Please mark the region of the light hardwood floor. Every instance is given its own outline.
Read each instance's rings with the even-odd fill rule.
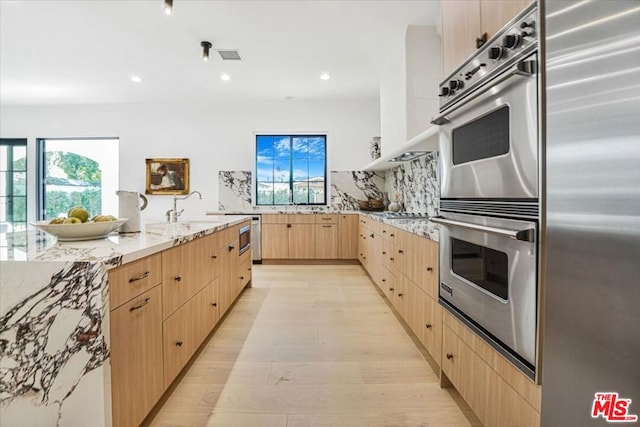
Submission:
[[[195,360],[179,378],[179,382],[148,424],[152,426],[191,426],[276,427],[475,426],[480,425],[454,390],[440,388],[438,377],[360,266],[354,265],[326,266],[270,266],[254,266],[252,288],[247,289]]]

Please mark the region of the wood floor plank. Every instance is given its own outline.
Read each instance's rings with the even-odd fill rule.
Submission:
[[[281,265],[254,266],[252,288],[246,290],[176,386],[148,425],[160,427],[176,426],[207,427],[336,427],[374,427],[431,426],[456,427],[480,425],[455,391],[440,388],[438,377],[361,267],[356,265],[327,266]]]

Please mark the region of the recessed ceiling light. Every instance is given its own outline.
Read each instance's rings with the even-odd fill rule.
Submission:
[[[329,74],[328,73],[324,73],[320,75],[320,79],[325,81],[330,79],[331,78]]]
[[[203,61],[205,61],[205,62],[209,60],[209,51],[212,46],[212,43],[208,41],[201,41],[201,45],[203,49],[202,56]]]
[[[173,4],[173,0],[164,0],[164,6],[163,4],[164,13],[167,15],[171,15],[172,13]]]
[[[222,73],[220,76],[220,79],[224,81],[229,81],[231,80],[231,76],[230,75],[226,73]]]
[[[142,81],[141,77],[137,76],[133,75],[135,76],[132,76],[130,80],[135,83],[141,83]]]

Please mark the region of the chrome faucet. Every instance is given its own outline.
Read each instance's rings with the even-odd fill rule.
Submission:
[[[173,199],[173,209],[168,210],[166,213],[167,221],[171,223],[176,223],[178,218],[182,213],[185,210],[183,209],[179,211],[177,209],[177,200],[185,200],[196,194],[198,195],[200,200],[202,200],[202,194],[198,191],[193,191],[188,195],[184,197],[180,197],[174,196]]]

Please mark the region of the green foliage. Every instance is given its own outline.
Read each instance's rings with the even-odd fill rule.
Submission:
[[[46,206],[45,219],[49,220],[53,218],[58,217],[61,213],[66,214],[72,207],[81,206],[88,210],[90,218],[101,213],[101,189],[88,189],[82,192],[47,191],[45,196],[46,198]]]
[[[67,177],[67,178],[80,180],[99,187],[101,183],[101,171],[99,167],[99,163],[86,157],[73,153],[55,151],[47,153],[47,176],[50,176],[50,169],[53,164],[62,169]]]

